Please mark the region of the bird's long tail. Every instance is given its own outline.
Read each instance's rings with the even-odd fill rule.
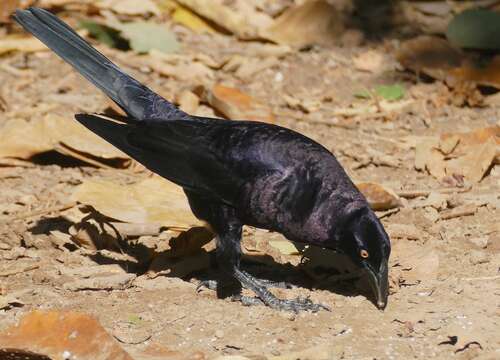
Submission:
[[[122,71],[112,62],[88,43],[64,22],[48,11],[38,8],[30,8],[26,10],[16,10],[14,18],[26,30],[31,33],[45,44],[63,59],[70,64],[87,79],[100,89],[116,103],[132,118],[136,120],[143,120],[149,118],[166,119],[178,119],[188,116],[173,105]]]

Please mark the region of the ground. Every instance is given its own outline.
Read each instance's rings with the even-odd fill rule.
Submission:
[[[500,357],[499,328],[499,299],[500,233],[498,228],[500,185],[499,166],[490,169],[484,179],[467,191],[444,192],[446,201],[467,202],[471,199],[482,199],[472,215],[441,219],[435,210],[417,204],[422,198],[403,199],[403,208],[383,216],[383,222],[392,238],[393,249],[391,260],[392,293],[385,311],[377,310],[361,283],[356,286],[351,282],[320,287],[295,266],[284,266],[281,278],[298,285],[292,289],[276,289],[280,297],[307,296],[332,308],[329,312],[290,314],[261,306],[245,307],[228,299],[219,300],[211,290],[195,291],[197,280],[211,273],[203,271],[183,279],[161,276],[150,279],[141,267],[132,266],[128,271],[139,276],[124,290],[73,290],[64,285],[75,279],[69,270],[114,262],[112,257],[90,255],[84,248],[58,248],[46,231],[61,222],[57,210],[36,214],[36,210],[61,208],[76,186],[86,179],[106,179],[119,183],[139,181],[150,175],[143,172],[100,168],[52,154],[29,162],[0,167],[0,267],[4,271],[26,267],[31,270],[0,277],[0,294],[15,293],[22,303],[0,311],[0,330],[12,325],[28,312],[35,309],[70,309],[94,315],[108,332],[121,340],[124,348],[139,359],[142,350],[153,343],[177,352],[187,358],[211,358],[224,355],[241,355],[257,359],[311,349],[312,353],[301,358],[383,359],[422,358],[494,359]],[[321,47],[285,54],[260,71],[239,77],[224,68],[215,71],[210,83],[220,82],[250,94],[273,110],[277,124],[291,128],[315,139],[333,152],[355,181],[380,183],[395,190],[421,190],[440,191],[444,186],[426,172],[415,169],[415,148],[405,140],[409,136],[433,136],[447,132],[465,131],[494,125],[498,121],[500,107],[458,107],[446,97],[454,97],[441,82],[423,81],[398,67],[393,56],[395,40],[386,38],[379,41],[344,47]],[[22,118],[35,122],[47,112],[59,114],[71,121],[75,112],[103,111],[109,104],[103,95],[50,52],[12,53],[0,58],[1,95],[6,104],[0,113],[0,125],[8,118]],[[418,106],[386,116],[358,115],[351,117],[332,115],[335,108],[345,108],[354,101],[353,93],[362,89],[396,82],[403,83],[407,89],[406,96],[426,106]],[[193,78],[163,77],[157,72],[136,64],[140,57],[100,47],[107,55],[140,80],[172,100],[182,91],[201,84]],[[238,52],[248,58],[262,59],[249,50],[250,45],[263,52],[264,45],[247,43],[223,35],[195,36],[183,33],[184,53],[209,56],[217,60]],[[373,73],[357,70],[351,59],[368,51],[384,53],[385,71]],[[245,242],[277,235],[251,229],[245,233]],[[267,263],[259,266],[246,264],[259,273],[272,274],[280,266]],[[311,104],[309,109],[291,105],[286,96]],[[413,261],[420,270],[410,279],[405,266]],[[397,164],[382,165],[373,154],[384,155]],[[402,227],[415,230],[414,236],[393,234]],[[199,111],[210,114],[211,108],[203,104]],[[414,257],[424,260],[423,266]]]

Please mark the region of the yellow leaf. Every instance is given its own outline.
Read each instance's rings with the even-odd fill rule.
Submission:
[[[216,31],[201,18],[192,12],[185,8],[178,6],[174,11],[172,17],[174,21],[187,27],[199,33],[206,32],[212,33]]]
[[[180,187],[158,176],[154,176],[138,183],[127,185],[118,185],[114,182],[101,180],[89,180],[78,186],[72,196],[73,200],[91,206],[104,215],[122,221],[134,223],[157,223],[169,227],[188,229],[194,226],[204,226],[203,222],[195,218],[191,211],[185,195]]]

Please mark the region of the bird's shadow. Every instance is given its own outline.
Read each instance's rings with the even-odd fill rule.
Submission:
[[[282,264],[274,261],[270,255],[243,255],[241,268],[259,279],[267,280],[272,283],[283,283],[293,287],[325,290],[345,296],[351,296],[364,295],[369,298],[368,284],[357,275],[357,270],[347,257],[329,250],[313,247],[309,247],[303,254],[302,262],[298,265],[287,263]],[[96,231],[90,231],[95,251],[84,251],[83,254],[87,256],[97,264],[117,264],[127,272],[142,275],[150,270],[154,260],[159,258],[172,259],[167,250],[152,254],[152,249],[133,239],[123,239],[113,224],[116,220],[107,217],[90,207],[85,207],[87,214],[81,222],[76,224],[62,216],[43,218],[37,221],[29,230],[32,234],[43,234],[50,235],[52,231],[57,230],[65,233],[69,232],[70,227],[84,227],[91,219]],[[215,258],[215,250],[207,252],[200,248],[206,241],[202,241],[200,247],[198,254],[202,254],[207,265],[198,270],[180,276],[184,281],[198,281],[218,279],[220,274]],[[176,261],[169,261],[154,269],[160,276],[177,277]],[[70,243],[65,243],[63,251],[77,251],[82,244]],[[193,262],[200,261],[200,256],[186,255],[187,260],[191,258]],[[109,249],[110,242],[103,239],[111,237],[117,241]],[[176,238],[177,242],[185,240],[182,238]],[[112,256],[117,253],[123,256]]]

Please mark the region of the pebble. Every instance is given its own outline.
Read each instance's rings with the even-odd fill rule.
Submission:
[[[469,242],[478,247],[483,249],[487,248],[488,244],[488,238],[486,237],[478,237],[474,238],[470,238],[469,241]]]
[[[215,335],[215,337],[219,338],[219,339],[224,337],[224,332],[221,330],[216,330]]]

